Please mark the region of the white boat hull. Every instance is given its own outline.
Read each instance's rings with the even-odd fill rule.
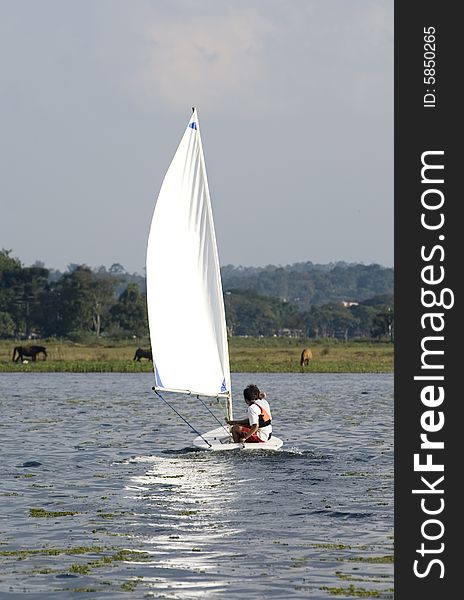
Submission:
[[[227,427],[220,427],[196,437],[193,441],[194,445],[201,449],[214,451],[233,450],[270,450],[274,451],[280,449],[284,442],[279,438],[272,435],[269,441],[261,443],[233,443],[232,438],[228,431]]]

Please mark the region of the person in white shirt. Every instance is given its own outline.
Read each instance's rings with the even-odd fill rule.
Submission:
[[[227,420],[227,423],[232,426],[231,431],[235,443],[262,443],[267,441],[272,436],[272,418],[270,406],[266,399],[266,392],[260,392],[259,388],[253,384],[249,384],[243,391],[245,401],[248,406],[247,418],[238,420]]]

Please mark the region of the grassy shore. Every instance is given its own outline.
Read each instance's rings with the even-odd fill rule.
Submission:
[[[232,338],[229,342],[231,372],[351,372],[355,373],[372,372],[393,372],[393,344],[385,342],[342,342],[285,338]],[[2,340],[0,344],[0,372],[150,372],[153,366],[144,359],[140,362],[132,360],[138,344],[110,343],[79,344],[65,341],[47,340],[36,341],[35,344],[46,346],[48,355],[46,361],[39,355],[36,362],[16,363],[12,361],[13,347],[21,343]],[[313,358],[308,367],[301,367],[299,363],[301,351],[305,346],[312,350]]]

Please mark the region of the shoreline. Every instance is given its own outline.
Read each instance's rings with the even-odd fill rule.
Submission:
[[[386,373],[393,372],[394,362],[394,345],[390,342],[315,340],[288,338],[231,338],[229,342],[230,366],[231,373]],[[0,340],[0,373],[55,372],[88,373],[103,372],[136,373],[152,371],[152,363],[143,359],[141,363],[133,360],[137,346],[148,347],[148,343],[134,344],[111,342],[103,342],[88,344],[79,344],[68,341],[46,340],[28,343],[44,345],[47,349],[47,358],[38,357],[35,362],[19,363],[12,361],[13,347],[21,343],[9,340]],[[300,356],[303,348],[311,348],[313,357],[307,366],[300,366]]]

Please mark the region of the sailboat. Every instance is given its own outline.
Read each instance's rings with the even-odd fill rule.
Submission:
[[[279,449],[283,441],[273,436],[265,443],[234,443],[226,419],[233,419],[233,406],[224,301],[211,203],[197,112],[194,108],[186,129],[162,183],[153,214],[148,241],[146,263],[148,313],[155,384],[153,389],[198,435],[192,442],[199,448],[210,450],[227,450],[241,448],[248,450]],[[219,426],[204,433],[198,432],[164,396],[173,394],[192,395],[198,404],[198,415],[203,421],[205,407],[217,421]],[[214,397],[223,405],[225,422],[220,421],[208,406]]]

